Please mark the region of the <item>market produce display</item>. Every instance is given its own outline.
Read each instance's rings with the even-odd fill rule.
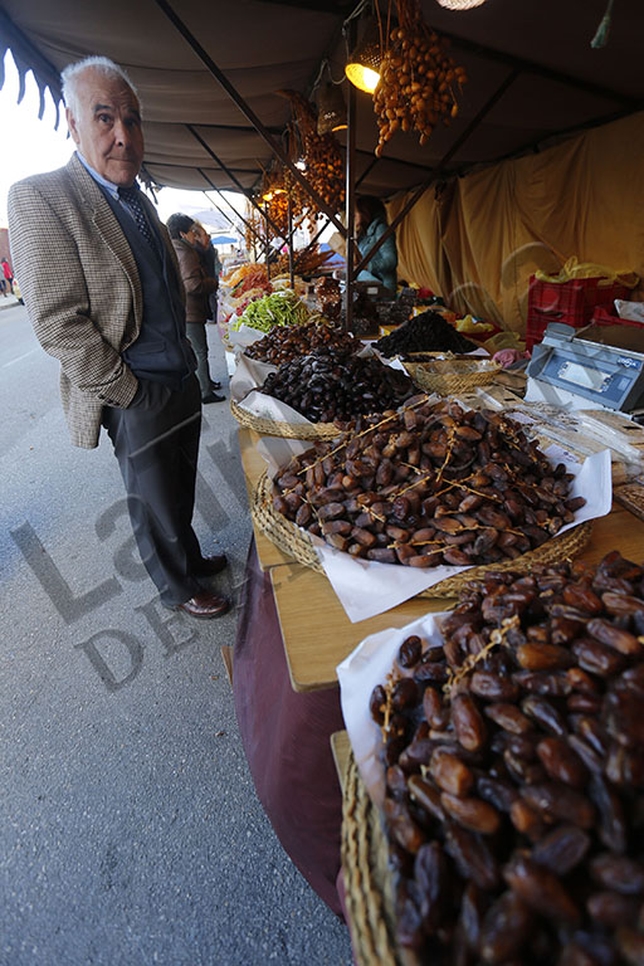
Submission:
[[[423,19],[419,0],[396,0],[397,26],[390,32],[389,45],[385,50],[380,66],[380,80],[373,94],[374,105],[379,131],[379,140],[374,153],[379,157],[386,143],[397,130],[414,131],[419,134],[419,142],[423,146],[439,122],[447,123],[458,113],[457,92],[467,79],[465,70],[457,65],[449,53],[449,42],[429,27]]]
[[[255,286],[268,284],[268,278],[265,265],[258,263],[251,262],[243,264],[221,278],[222,283],[226,286],[234,293],[239,290],[244,291]]]
[[[364,358],[347,353],[346,348],[338,349],[333,345],[328,345],[283,364],[276,372],[270,372],[260,390],[284,402],[313,422],[331,423],[338,419],[347,419],[353,414],[379,412],[399,405],[415,391],[411,380],[403,372],[384,365],[374,357]]]
[[[252,302],[269,294],[273,291],[265,266],[257,263],[246,263],[221,278],[221,290],[226,289],[226,304],[228,310],[222,312],[221,321],[227,323],[233,315],[240,316]]]
[[[269,294],[250,303],[243,312],[232,324],[233,330],[238,330],[244,325],[266,332],[277,326],[301,325],[309,321],[311,314],[304,302],[291,290],[287,289]]]
[[[399,354],[403,356],[413,353],[450,351],[456,353],[466,353],[474,351],[477,346],[454,328],[440,313],[430,310],[416,315],[402,324],[388,335],[381,338],[375,343],[375,347],[385,356],[389,358]]]
[[[338,549],[369,560],[426,568],[441,564],[468,566],[512,560],[545,542],[574,518],[574,512],[586,503],[582,497],[570,498],[571,477],[562,463],[554,467],[534,442],[529,441],[518,424],[498,413],[464,410],[454,402],[430,403],[426,396],[411,398],[400,411],[351,421],[337,440],[319,443],[291,461],[276,476],[275,510]]]
[[[292,360],[308,354],[315,350],[324,346],[333,346],[337,352],[351,354],[360,351],[363,347],[361,341],[333,325],[327,324],[322,321],[314,321],[298,326],[292,326],[286,329],[281,327],[272,329],[267,335],[246,348],[245,355],[253,359],[279,366]]]
[[[319,245],[310,245],[303,249],[295,250],[293,254],[293,270],[295,274],[301,277],[314,275],[324,268],[326,263],[333,257],[333,251],[321,251]],[[290,274],[289,252],[280,252],[272,268],[276,273]]]
[[[430,648],[415,634],[402,642],[393,672],[371,693],[370,713],[383,732],[382,763],[386,778],[384,816],[392,876],[397,942],[406,952],[405,964],[522,964],[526,966],[634,966],[644,961],[644,839],[644,568],[611,551],[595,569],[570,563],[533,570],[530,575],[494,574],[467,585],[456,607],[440,620],[444,646]]]

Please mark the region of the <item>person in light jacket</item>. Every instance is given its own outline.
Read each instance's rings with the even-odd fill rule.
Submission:
[[[381,200],[374,196],[365,195],[357,197],[355,205],[355,221],[356,241],[361,257],[366,256],[374,245],[387,230],[387,219],[385,207]],[[386,288],[391,298],[395,298],[397,287],[397,253],[395,237],[393,233],[380,247],[357,277],[358,282],[377,282]]]

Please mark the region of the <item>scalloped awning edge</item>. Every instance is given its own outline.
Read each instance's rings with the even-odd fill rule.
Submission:
[[[58,129],[60,121],[60,108],[62,101],[62,92],[59,72],[37,49],[3,11],[0,10],[0,90],[4,85],[5,80],[4,61],[7,51],[11,53],[19,75],[19,87],[17,103],[20,104],[25,94],[26,76],[31,70],[39,91],[39,104],[38,117],[42,120],[45,109],[45,92],[49,90],[56,111],[55,129]]]

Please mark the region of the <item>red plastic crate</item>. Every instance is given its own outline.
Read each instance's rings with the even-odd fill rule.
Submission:
[[[644,322],[639,322],[635,320],[624,319],[610,312],[606,308],[598,307],[594,311],[591,320],[591,324],[596,325],[614,325],[618,324],[622,326],[640,328],[644,328]]]
[[[531,276],[529,286],[526,331],[526,348],[530,350],[536,342],[540,342],[549,323],[559,322],[575,327],[582,327],[590,322],[595,308],[599,307],[612,308],[615,299],[626,298],[630,291],[626,286],[616,282],[607,283],[605,278],[592,278],[576,279],[561,283],[547,282]]]

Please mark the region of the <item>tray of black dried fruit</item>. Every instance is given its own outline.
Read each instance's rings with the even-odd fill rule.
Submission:
[[[375,348],[383,355],[390,358],[396,355],[404,356],[410,353],[423,352],[442,352],[465,353],[473,352],[478,348],[477,344],[469,340],[455,329],[440,313],[431,310],[416,315],[402,324],[392,332],[376,341]]]

